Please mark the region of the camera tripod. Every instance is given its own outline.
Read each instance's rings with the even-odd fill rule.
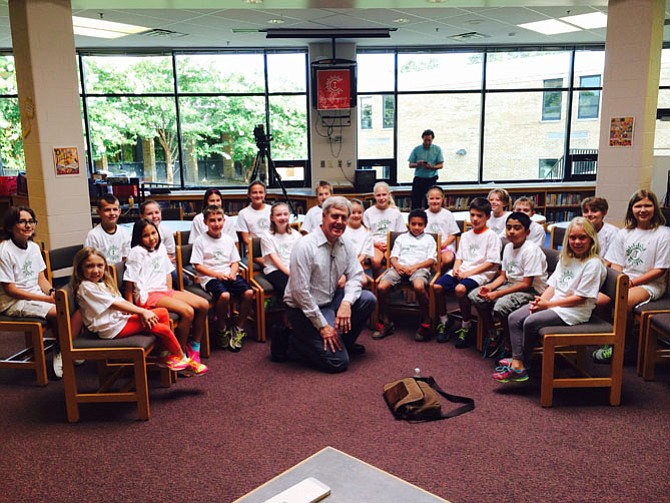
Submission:
[[[257,145],[259,149],[254,161],[250,179],[252,181],[257,179],[263,182],[266,186],[269,185],[269,180],[275,180],[281,189],[286,202],[291,212],[297,220],[298,216],[297,212],[287,193],[286,188],[280,175],[277,171],[268,150],[268,145],[263,142]]]

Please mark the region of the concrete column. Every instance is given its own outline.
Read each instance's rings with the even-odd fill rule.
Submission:
[[[329,180],[334,187],[351,184],[354,180],[355,170],[357,163],[357,108],[351,108],[350,126],[339,127],[340,121],[322,118],[322,116],[337,115],[343,113],[338,111],[331,112],[322,111],[321,116],[315,108],[311,108],[312,102],[310,94],[311,132],[311,186],[315,188],[320,180]],[[328,43],[309,44],[309,57],[310,61],[332,58],[332,44]],[[356,46],[352,43],[336,43],[336,58],[341,59],[356,60]],[[327,134],[327,125],[335,125],[330,136],[334,141],[338,136],[340,141],[331,143],[327,137],[321,136]],[[315,83],[311,81],[311,71],[310,74],[310,93]]]
[[[43,242],[47,248],[56,248],[82,242],[91,226],[88,180],[77,78],[76,60],[70,0],[10,0],[9,5],[10,24],[15,61],[30,206],[35,210],[39,223],[36,240]],[[54,161],[54,147],[77,147],[79,159],[79,173],[57,176]]]
[[[596,195],[607,198],[610,207],[608,220],[618,225],[623,222],[629,197],[637,189],[650,187],[653,165],[653,153],[664,22],[665,0],[610,0],[608,6],[608,17],[605,65],[603,82],[602,108]],[[613,117],[635,117],[633,145],[629,147],[609,146],[610,124]]]

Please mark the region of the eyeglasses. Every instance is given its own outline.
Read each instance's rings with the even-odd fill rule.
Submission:
[[[17,223],[17,225],[24,225],[22,226],[29,225],[35,225],[37,224],[37,220],[33,219],[28,219],[30,220],[24,219],[19,219]]]

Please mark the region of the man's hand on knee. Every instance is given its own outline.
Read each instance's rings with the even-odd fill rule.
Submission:
[[[351,329],[351,305],[348,301],[343,301],[340,305],[337,312],[336,317],[336,328],[340,330],[341,333],[348,333]]]
[[[336,330],[335,328],[329,325],[327,325],[320,329],[320,334],[323,340],[323,347],[324,351],[328,351],[329,349],[334,353],[342,349],[342,346]]]

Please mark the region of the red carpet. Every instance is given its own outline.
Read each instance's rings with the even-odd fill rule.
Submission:
[[[150,422],[139,422],[131,405],[82,405],[80,424],[66,423],[62,384],[54,381],[45,388],[35,387],[32,373],[3,369],[0,373],[1,410],[0,473],[4,474],[2,501],[81,501],[230,502],[329,444],[453,502],[560,501],[669,501],[670,457],[670,372],[659,366],[657,382],[645,383],[630,366],[625,369],[622,407],[609,407],[605,390],[558,390],[551,410],[539,406],[539,377],[520,385],[499,385],[489,378],[494,362],[482,359],[473,349],[456,350],[452,344],[416,343],[411,339],[415,327],[409,325],[387,339],[373,342],[365,331],[360,341],[368,347],[367,355],[355,358],[348,373],[336,375],[321,374],[296,364],[274,364],[268,360],[269,346],[248,341],[239,355],[217,350],[209,361],[210,374],[201,378],[182,379],[170,389],[160,389],[152,379]],[[424,375],[432,375],[446,391],[476,398],[476,410],[448,421],[411,425],[394,420],[380,395],[384,383],[410,375],[417,365]],[[95,367],[87,363],[83,373],[92,374]]]

